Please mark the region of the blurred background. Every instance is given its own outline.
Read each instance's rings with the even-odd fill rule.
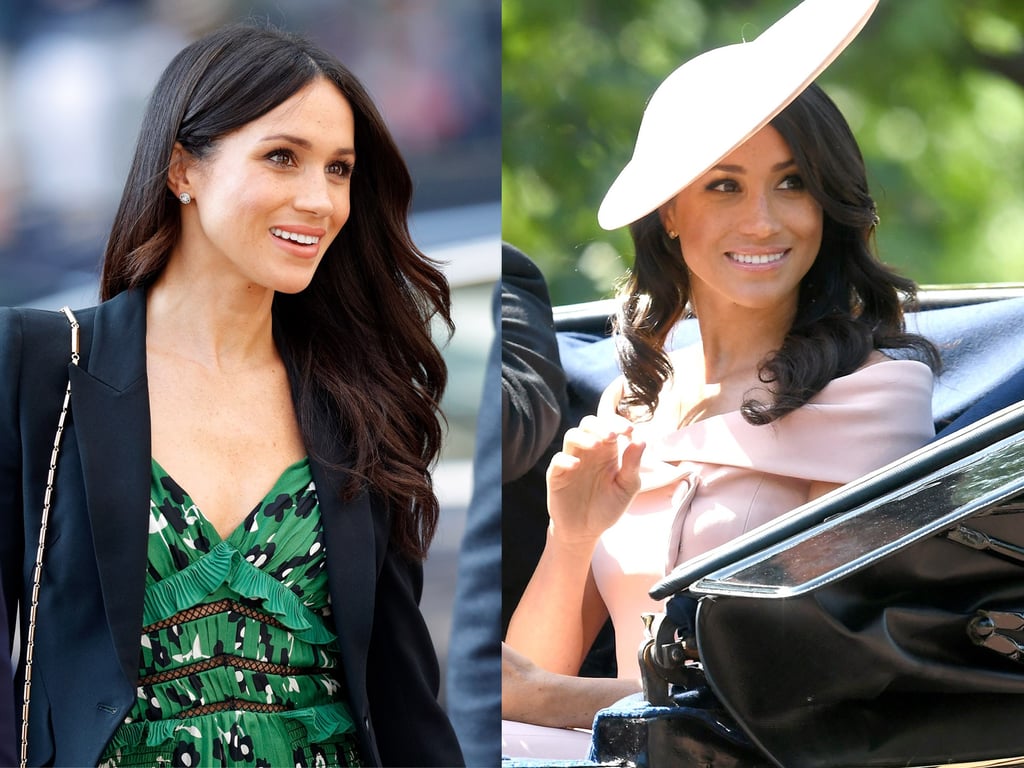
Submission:
[[[451,379],[443,405],[449,424],[449,438],[434,480],[443,506],[439,530],[427,564],[423,607],[443,666],[447,650],[457,557],[471,490],[471,458],[486,356],[493,333],[489,300],[499,272],[500,214],[500,1],[491,0],[0,0],[0,305],[23,305],[54,309],[87,306],[96,303],[100,259],[127,172],[146,100],[164,67],[186,43],[226,23],[250,19],[308,35],[353,70],[373,96],[409,164],[416,185],[411,228],[421,250],[442,262],[452,285],[456,335],[444,345]]]
[[[877,240],[880,257],[920,283],[1024,281],[1024,4],[1016,0],[882,0],[861,34],[818,80],[846,115],[864,153],[881,220]],[[502,236],[534,257],[548,276],[555,305],[609,296],[614,283],[631,262],[632,247],[625,229],[607,233],[596,224],[596,212],[607,188],[630,157],[645,102],[666,75],[688,58],[711,48],[754,38],[796,4],[796,0],[587,0],[503,0],[502,95],[503,105]]]

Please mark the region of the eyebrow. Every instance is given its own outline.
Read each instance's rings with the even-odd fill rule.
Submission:
[[[308,150],[312,148],[312,142],[304,138],[288,134],[274,134],[263,137],[260,142],[281,141],[285,141],[289,143],[294,144]],[[356,151],[352,148],[339,148],[334,152],[339,155],[354,155]]]
[[[729,173],[745,173],[746,169],[742,166],[735,165],[719,164],[712,169]],[[787,160],[777,163],[771,167],[771,172],[778,172],[796,164],[794,159],[787,159]]]

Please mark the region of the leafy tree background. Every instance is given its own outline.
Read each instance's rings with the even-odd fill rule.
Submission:
[[[882,217],[876,240],[881,258],[922,284],[1024,280],[1024,3],[1018,0],[883,0],[861,34],[818,80],[848,118],[865,156],[871,188]],[[632,248],[626,229],[606,233],[596,223],[596,211],[606,189],[630,156],[645,101],[664,77],[680,63],[709,48],[753,38],[796,4],[792,0],[503,0],[503,140],[502,195],[503,237],[536,258],[547,276],[556,305],[611,295],[613,285],[630,263]]]

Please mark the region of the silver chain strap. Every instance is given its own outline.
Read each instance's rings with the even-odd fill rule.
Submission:
[[[27,762],[29,717],[31,686],[37,611],[48,522],[54,486],[58,456],[66,420],[70,405],[71,383],[69,379],[66,389],[54,439],[47,476],[47,481],[44,495],[37,550],[34,566],[26,645],[23,651],[25,663],[20,749],[20,768],[26,768]],[[80,357],[79,348],[79,324],[69,307],[65,306],[61,310],[68,320],[71,328],[71,364],[78,365]]]

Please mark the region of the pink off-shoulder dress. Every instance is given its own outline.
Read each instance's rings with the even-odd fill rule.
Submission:
[[[637,424],[636,431],[647,443],[642,464],[642,490],[616,524],[603,533],[591,563],[596,584],[614,625],[618,674],[624,678],[638,678],[637,650],[643,638],[642,613],[660,611],[663,605],[649,597],[648,590],[679,563],[704,553],[807,502],[813,483],[845,484],[922,446],[934,435],[931,408],[933,377],[929,367],[917,361],[885,359],[833,380],[804,406],[767,426],[752,426],[736,411],[714,416],[667,432],[661,422]],[[504,755],[555,758],[584,758],[589,748],[589,733],[576,729],[558,729],[503,721],[503,751]]]
[[[638,677],[636,651],[644,635],[640,614],[661,609],[647,594],[652,585],[680,563],[712,549],[807,502],[812,483],[847,483],[924,445],[934,434],[931,412],[932,372],[918,361],[887,359],[833,380],[804,406],[767,426],[752,426],[736,411],[714,416],[668,432],[654,433],[654,425],[638,425],[638,431],[647,443],[642,466],[642,490],[618,522],[603,534],[593,557],[592,568],[597,586],[614,624],[619,677]]]

